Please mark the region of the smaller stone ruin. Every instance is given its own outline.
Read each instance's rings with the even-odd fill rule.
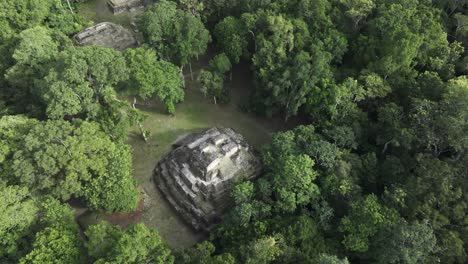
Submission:
[[[252,149],[241,136],[229,128],[212,128],[200,133],[191,134],[176,142],[173,146],[173,150],[158,163],[155,169],[155,176],[156,184],[170,203],[183,218],[187,222],[197,230],[209,231],[212,226],[220,221],[222,215],[231,204],[230,191],[234,182],[243,179],[251,179],[259,175],[261,168],[261,162]]]
[[[147,0],[108,0],[107,2],[111,10],[114,14],[115,15],[124,12],[129,12],[138,9],[143,9]]]
[[[79,33],[74,36],[74,38],[79,45],[93,45],[105,47],[113,48],[120,51],[123,51],[128,48],[133,48],[138,46],[138,42],[134,36],[130,31],[119,25],[113,23],[107,22],[102,22],[86,29]]]

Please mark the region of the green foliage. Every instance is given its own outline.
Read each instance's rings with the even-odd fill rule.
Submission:
[[[218,47],[223,51],[229,59],[234,64],[238,63],[243,54],[247,53],[247,47],[248,43],[246,39],[247,37],[247,30],[243,24],[242,20],[230,16],[226,17],[215,26],[214,33],[215,39],[216,37]]]
[[[279,257],[277,262],[286,263],[314,263],[314,262],[319,254],[325,252],[330,252],[331,250],[324,237],[324,233],[320,232],[320,227],[313,218],[306,215],[302,215],[298,216],[294,216],[284,217],[280,219],[277,218],[273,223],[275,233],[279,233],[283,236],[280,242],[282,253]]]
[[[313,42],[308,29],[304,22],[298,19],[293,20],[280,15],[275,16],[265,15],[257,19],[266,23],[264,32],[256,36],[257,50],[252,59],[257,87],[255,96],[256,108],[270,115],[280,112],[284,113],[286,119],[297,114],[300,107],[306,104],[308,100],[319,100],[327,91],[321,87],[321,83],[332,78],[330,64],[333,57],[324,47],[324,43],[318,40]]]
[[[88,238],[86,245],[90,256],[94,263],[156,263],[160,264],[173,263],[173,257],[170,250],[164,244],[156,230],[150,229],[142,224],[133,225],[124,231],[120,227],[110,225],[104,222],[90,227],[85,233]]]
[[[75,212],[70,206],[62,204],[57,200],[46,196],[41,202],[39,206],[40,210],[38,214],[39,220],[36,226],[39,230],[34,236],[34,240],[32,243],[32,248],[30,252],[20,259],[19,263],[84,263],[83,246],[79,234],[79,228],[75,221]]]
[[[252,182],[248,181],[240,183],[234,186],[231,192],[231,196],[233,197],[235,204],[240,204],[248,202],[252,199],[253,194],[254,190],[254,186]]]
[[[0,137],[8,143],[8,150],[2,171],[12,183],[17,183],[29,187],[32,192],[50,194],[65,201],[73,196],[83,196],[91,208],[100,208],[110,211],[122,210],[126,211],[135,209],[138,197],[134,181],[131,177],[131,164],[130,153],[127,147],[121,144],[112,142],[107,135],[100,131],[97,124],[85,122],[77,123],[73,125],[64,121],[57,121],[37,122],[33,120],[19,120],[9,116],[1,118],[0,124],[8,130],[0,132]]]
[[[19,31],[43,24],[51,28],[57,29],[66,34],[70,34],[79,31],[83,25],[83,19],[71,14],[69,10],[64,8],[60,0],[22,0],[18,1],[10,0],[4,0],[0,5],[0,20],[5,22],[11,28]]]
[[[307,155],[300,153],[296,145],[296,135],[291,131],[278,134],[273,137],[271,144],[264,149],[263,156],[264,163],[267,169],[265,177],[271,182],[271,186],[276,202],[275,208],[281,211],[292,212],[299,206],[308,204],[320,196],[320,192],[318,186],[314,183],[317,173],[314,169],[315,162]]]
[[[374,0],[341,0],[340,2],[345,6],[347,10],[346,10],[345,14],[350,17],[353,21],[354,23],[354,27],[357,28],[358,24],[369,15],[370,15],[376,5]]]
[[[374,243],[376,249],[372,249],[372,253],[377,262],[375,263],[404,263],[413,264],[426,262],[426,258],[434,251],[435,251],[436,239],[432,229],[427,223],[419,223],[409,224],[405,222],[394,226],[387,230],[380,232],[376,237]]]
[[[81,243],[77,230],[71,230],[61,225],[53,225],[44,229],[36,234],[33,243],[33,250],[21,259],[19,263],[38,263],[42,264],[51,263],[82,263],[81,258],[81,249],[80,251]]]
[[[32,104],[31,99],[39,94],[35,85],[42,80],[47,73],[47,70],[50,66],[58,53],[58,43],[52,39],[50,30],[41,26],[37,26],[23,31],[19,34],[19,42],[12,56],[15,62],[13,66],[6,71],[5,78],[11,87],[6,94],[11,96],[15,103],[19,103]]]
[[[279,241],[274,237],[265,237],[260,239],[259,239],[250,243],[242,248],[241,247],[241,252],[243,252],[244,263],[251,264],[265,264],[270,263],[276,259],[281,253],[281,249],[279,247]]]
[[[215,73],[209,72],[211,71],[202,70],[199,75],[198,79],[201,85],[201,91],[205,96],[209,96],[213,97],[214,103],[217,104],[218,100],[223,103],[228,101],[228,97],[227,95],[228,91],[224,87],[224,82],[223,78],[219,75]]]
[[[113,149],[108,149],[109,152],[108,157],[107,172],[90,180],[90,181],[84,189],[84,195],[89,207],[93,209],[98,209],[103,208],[108,211],[131,211],[135,209],[140,198],[140,194],[136,189],[136,182],[132,177],[131,156],[129,148],[126,146],[117,146]]]
[[[223,75],[231,70],[232,66],[230,61],[226,54],[224,53],[222,53],[217,55],[211,60],[210,61],[210,65],[215,71],[221,75]]]
[[[182,101],[184,97],[183,82],[183,77],[177,67],[169,62],[158,60],[156,54],[153,50],[145,48],[127,49],[126,56],[131,74],[128,84],[131,93],[145,99],[157,96],[166,106],[169,113],[172,114],[175,112],[174,105]]]
[[[60,54],[56,66],[50,70],[42,89],[42,99],[47,106],[46,113],[50,118],[61,118],[81,114],[96,115],[99,105],[94,98],[103,97],[104,93],[109,86],[113,86],[120,82],[128,78],[128,71],[124,59],[121,54],[116,51],[107,48],[91,47],[82,47],[84,48],[71,49],[67,50]]]
[[[29,93],[32,88],[24,84],[31,81],[31,78],[39,72],[47,70],[47,67],[42,67],[29,68],[24,61],[9,72],[11,82],[23,84],[21,91],[14,87],[9,87],[4,78],[7,69],[15,65],[15,59],[12,57],[14,49],[19,46],[19,42],[23,42],[20,49],[27,53],[28,49],[27,46],[36,43],[38,55],[43,56],[50,41],[44,38],[44,32],[48,27],[53,33],[53,38],[55,41],[67,39],[70,42],[65,34],[69,35],[78,31],[86,24],[83,18],[72,14],[69,10],[64,8],[60,0],[29,0],[11,1],[9,0],[0,2],[0,27],[2,30],[0,33],[0,54],[2,58],[0,65],[0,81],[3,91],[0,97],[4,97],[13,111],[20,111],[35,112],[38,110],[31,106],[35,101],[30,99],[36,95]],[[19,34],[23,31],[28,32],[21,34],[25,36]],[[28,50],[35,53],[32,49]],[[18,55],[27,55],[23,54],[18,53]]]
[[[382,78],[377,74],[372,72],[370,72],[362,75],[360,79],[362,80],[364,88],[365,88],[365,93],[367,98],[379,98],[384,97],[390,93],[391,92],[391,88],[389,84]]]
[[[28,189],[24,187],[14,186],[0,186],[0,192],[3,200],[0,204],[0,259],[1,261],[3,256],[13,256],[18,254],[18,245],[25,235],[28,235],[30,226],[33,224],[36,219],[36,213],[38,212],[38,208],[35,202],[29,193]]]
[[[176,3],[163,0],[153,5],[140,17],[138,25],[140,29],[149,45],[155,49],[162,59],[170,61],[178,65],[183,66],[188,64],[194,58],[205,53],[210,37],[209,33],[200,19],[187,12],[181,10],[176,7]]]
[[[191,13],[193,16],[200,17],[202,12],[204,11],[204,5],[203,0],[178,0],[179,8],[180,8],[186,12],[189,13]]]
[[[52,59],[56,56],[58,45],[52,38],[48,29],[40,26],[38,26],[25,30],[20,33],[20,42],[12,56],[18,64],[36,68],[41,66],[41,63],[50,61]]]
[[[40,226],[44,227],[56,225],[61,225],[71,230],[78,230],[77,222],[76,224],[75,219],[75,210],[68,205],[60,203],[60,201],[56,199],[49,196],[45,196],[39,203],[40,213],[39,211],[40,217],[39,222]]]
[[[315,263],[320,264],[349,264],[349,262],[346,258],[342,259],[341,259],[336,256],[322,254]]]
[[[121,81],[128,79],[128,71],[123,56],[119,53],[111,49],[91,46],[80,48],[72,48],[61,53],[57,59],[56,67],[52,68],[49,73],[44,82],[40,87],[42,100],[46,106],[46,113],[49,118],[58,119],[83,114],[92,117],[96,116],[100,106],[99,102],[96,98],[104,98],[106,91]],[[111,102],[103,102],[104,105]]]
[[[207,241],[203,241],[195,246],[184,251],[178,254],[175,263],[188,264],[232,264],[236,263],[234,258],[228,253],[220,255],[213,255],[215,251],[215,246],[211,243]]]
[[[380,230],[390,227],[395,224],[399,216],[397,212],[394,209],[385,207],[380,204],[375,195],[369,195],[362,200],[351,203],[351,210],[349,214],[342,219],[339,227],[339,231],[345,233],[343,243],[348,250],[360,252],[366,252],[369,247],[369,240]]]
[[[45,106],[45,114],[52,119],[67,119],[78,117],[99,122],[102,129],[112,137],[120,140],[126,137],[126,130],[140,118],[136,112],[132,110],[129,104],[118,99],[114,87],[121,82],[128,80],[129,74],[125,59],[122,54],[112,49],[93,46],[76,48],[69,48],[59,54],[55,67],[51,68],[43,82],[38,83],[39,96]]]

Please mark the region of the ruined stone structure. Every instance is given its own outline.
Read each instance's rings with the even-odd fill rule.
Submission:
[[[261,164],[259,158],[255,156],[254,152],[241,136],[229,128],[212,128],[200,133],[191,134],[176,142],[173,146],[173,150],[158,163],[155,169],[155,182],[170,203],[182,216],[185,220],[197,230],[203,230],[208,231],[213,224],[217,223],[222,215],[231,203],[230,192],[233,183],[241,179],[251,179],[257,176],[261,170]]]
[[[108,22],[104,22],[88,28],[81,32],[75,35],[74,38],[79,45],[93,45],[107,47],[116,49],[120,51],[123,51],[128,48],[138,46],[138,43],[136,39],[130,31],[119,25],[112,23]]]
[[[131,11],[135,9],[140,9],[144,7],[147,1],[148,0],[108,0],[107,2],[111,10],[114,14],[118,14],[124,12]]]

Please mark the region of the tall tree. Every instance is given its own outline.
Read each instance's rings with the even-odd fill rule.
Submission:
[[[351,212],[341,220],[339,227],[339,231],[345,233],[343,243],[348,250],[360,252],[366,252],[369,248],[371,238],[379,231],[394,225],[398,219],[399,215],[394,209],[386,207],[380,204],[376,196],[374,195],[369,195],[362,200],[351,203]]]
[[[47,106],[46,113],[50,118],[60,118],[82,114],[95,116],[101,102],[105,104],[104,98],[107,91],[120,82],[128,79],[128,70],[123,56],[115,50],[100,47],[88,46],[89,47],[71,48],[61,53],[55,66],[50,71],[41,89],[42,93],[42,99]]]
[[[353,20],[354,24],[354,28],[357,29],[360,22],[364,19],[369,15],[370,15],[373,10],[376,6],[374,0],[341,0],[341,2],[346,8],[346,15],[347,15]]]
[[[61,204],[58,200],[48,197],[44,197],[39,204],[38,220],[35,224],[35,230],[38,230],[33,239],[30,252],[21,258],[19,263],[84,263],[85,257],[83,250],[83,243],[80,237],[78,224],[75,221],[74,211],[69,205]]]
[[[25,236],[30,234],[30,227],[34,224],[38,210],[36,203],[29,193],[28,189],[26,187],[14,186],[0,186],[0,192],[3,199],[2,203],[0,205],[0,262],[8,262],[8,257],[12,262],[18,255],[22,255],[20,251],[22,247],[21,244],[25,240]]]
[[[413,264],[425,262],[426,258],[435,251],[436,239],[432,229],[427,223],[419,223],[409,224],[406,222],[402,222],[404,223],[398,224],[387,230],[380,232],[376,237],[373,242],[375,245],[370,251],[378,263],[404,263]]]
[[[91,226],[85,233],[88,238],[86,245],[90,256],[94,263],[153,263],[160,264],[173,263],[173,256],[158,234],[156,230],[147,228],[144,224],[131,225],[128,229],[124,230],[117,226],[112,226],[104,222]]]
[[[5,77],[10,87],[5,90],[5,95],[10,97],[10,101],[20,109],[25,108],[34,114],[38,111],[37,98],[40,94],[37,88],[38,83],[47,75],[47,71],[55,61],[58,51],[58,43],[52,39],[50,30],[42,26],[38,26],[22,31],[19,35],[19,42],[12,56],[16,63],[6,71]]]
[[[215,73],[213,73],[209,71],[202,70],[199,75],[198,79],[201,85],[201,90],[204,95],[208,95],[212,97],[215,105],[220,98],[222,102],[226,102],[225,90],[223,86],[224,85],[224,81],[222,77]]]
[[[0,132],[0,138],[8,145],[8,152],[4,153],[5,160],[0,171],[13,183],[28,186],[33,193],[40,194],[49,194],[66,201],[73,196],[78,197],[84,197],[90,207],[96,209],[104,209],[108,211],[127,211],[135,209],[139,197],[134,180],[131,175],[131,157],[128,147],[120,143],[114,143],[101,131],[96,123],[78,122],[71,124],[65,121],[55,121],[39,122],[32,120],[20,120],[21,123],[15,122],[15,118],[7,116],[0,119],[1,126],[7,129]],[[8,131],[14,131],[15,135],[11,135]]]
[[[176,3],[163,0],[153,5],[140,17],[138,25],[149,45],[153,47],[162,59],[170,61],[182,67],[189,64],[191,69],[191,60],[203,54],[207,49],[208,42],[210,41],[210,36],[208,31],[204,26],[201,20],[190,13],[181,10],[177,8]]]
[[[176,257],[175,263],[190,264],[232,264],[236,263],[234,258],[230,253],[226,253],[219,255],[214,255],[215,249],[214,245],[208,241],[203,241],[195,246],[184,251],[179,253]]]
[[[226,17],[215,26],[214,33],[217,42],[217,46],[228,56],[232,63],[237,64],[242,56],[242,55],[247,53],[247,44],[248,46],[247,36],[248,32],[246,27],[240,19],[230,16]]]
[[[70,230],[60,225],[47,227],[45,229],[37,233],[34,239],[33,246],[33,250],[20,260],[20,264],[33,263],[43,264],[50,263],[82,263],[81,259],[82,253],[80,250],[81,242],[77,230]]]
[[[184,99],[183,82],[183,77],[176,66],[166,61],[158,60],[156,54],[152,49],[141,48],[127,50],[126,55],[130,71],[130,78],[128,85],[133,94],[145,99],[151,98],[157,96],[166,106],[169,113],[172,114],[175,112],[175,104],[180,102]]]
[[[265,176],[270,183],[275,202],[274,209],[283,212],[292,212],[299,207],[307,205],[319,196],[320,192],[318,186],[314,183],[317,173],[313,168],[314,164],[313,160],[307,155],[297,153],[295,145],[293,132],[289,131],[275,136],[271,144],[264,149],[263,156],[264,162],[267,169]]]
[[[222,76],[231,70],[232,66],[230,61],[226,54],[224,53],[219,53],[221,54],[217,54],[213,59],[211,59],[209,63],[212,68],[219,74]]]

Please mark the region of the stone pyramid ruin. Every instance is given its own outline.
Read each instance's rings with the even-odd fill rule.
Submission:
[[[242,179],[253,179],[261,173],[261,162],[252,149],[246,142],[243,137],[229,128],[212,128],[202,132],[188,135],[175,143],[172,150],[158,163],[155,169],[155,182],[170,203],[181,215],[185,221],[192,225],[194,229],[208,231],[215,223],[219,222],[222,215],[231,203],[230,191],[234,183]]]

